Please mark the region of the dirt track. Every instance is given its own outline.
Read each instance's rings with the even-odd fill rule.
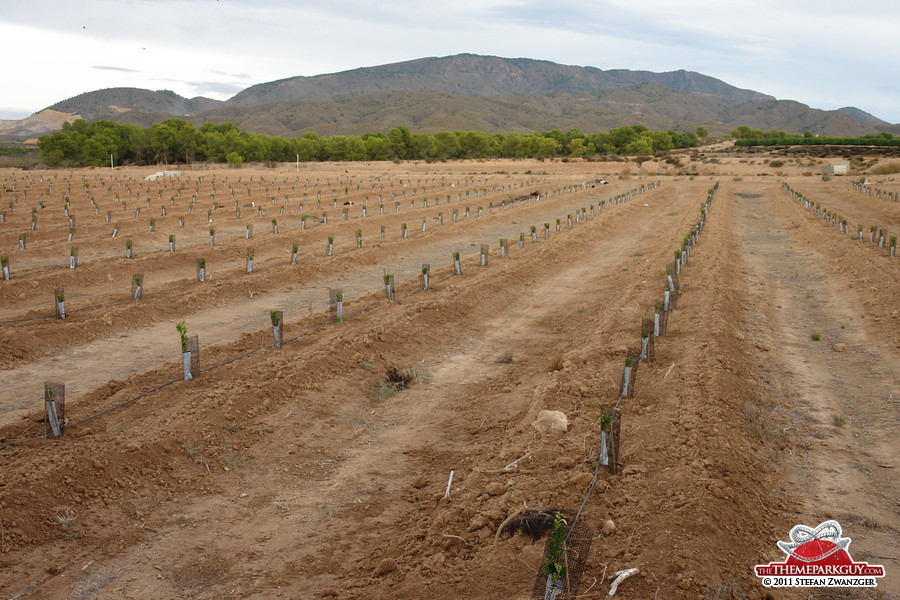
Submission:
[[[62,275],[72,304],[106,302],[120,297],[134,271],[170,285],[190,282],[196,257],[207,257],[214,278],[206,284],[92,310],[65,319],[2,325],[6,373],[0,390],[0,593],[25,598],[476,598],[528,597],[544,550],[522,535],[495,538],[499,524],[524,506],[578,508],[593,477],[601,413],[613,406],[626,349],[640,345],[641,320],[661,301],[667,265],[715,181],[663,178],[660,187],[567,227],[566,215],[659,179],[610,177],[610,167],[587,163],[465,163],[437,168],[486,182],[477,189],[519,185],[481,198],[299,229],[299,210],[276,237],[258,224],[253,241],[243,239],[232,210],[215,248],[205,247],[205,209],[178,251],[140,254],[130,263],[114,257],[123,242],[107,240],[106,223],[85,226],[98,240],[92,255],[72,271],[40,273],[69,248],[52,237],[35,241],[33,264],[19,267],[15,234],[21,228],[0,228],[3,251],[18,261],[16,278],[0,284],[0,315],[5,320],[47,313],[54,284]],[[709,220],[681,275],[681,294],[654,362],[641,364],[634,399],[623,400],[622,473],[601,472],[583,521],[596,531],[581,587],[583,597],[604,597],[613,571],[638,565],[643,572],[620,587],[617,598],[695,598],[734,586],[752,598],[766,593],[752,575],[753,565],[783,558],[775,543],[797,524],[839,519],[854,559],[885,565],[879,589],[900,595],[896,439],[900,412],[900,261],[866,243],[851,241],[804,210],[773,181],[721,181]],[[178,376],[174,322],[183,318],[201,335],[203,367],[261,348],[249,356],[71,428],[62,441],[20,440],[43,429],[35,414],[43,374],[60,363],[73,374],[68,418],[76,421]],[[852,191],[847,182],[797,177],[792,187],[860,222],[879,224],[897,234],[897,205]],[[369,307],[338,324],[324,326],[278,350],[271,343],[265,310],[284,306],[289,338],[325,322],[328,288],[343,287],[348,311]],[[379,392],[387,366],[413,366],[428,379],[389,397]],[[541,409],[564,411],[570,423],[566,434],[540,436],[530,426]],[[589,182],[602,173],[611,183],[500,209],[500,201]],[[380,273],[391,271],[399,281],[398,302],[386,303]],[[241,275],[246,246],[253,246],[266,270]],[[433,289],[412,294],[422,262],[433,267]],[[485,214],[451,222],[450,209],[482,205]],[[392,166],[394,185],[426,166]],[[518,247],[518,232],[538,226],[538,242]],[[284,251],[300,241],[302,261],[290,266]],[[487,268],[477,267],[477,246],[491,244]],[[460,251],[463,276],[451,276],[450,253]],[[324,257],[325,236],[334,236],[338,256]],[[496,243],[508,237],[512,251],[501,260]],[[390,168],[360,167],[363,181]],[[68,528],[56,517],[67,509],[77,516]],[[410,223],[410,239],[399,240],[399,222]],[[449,499],[443,498],[450,470],[455,474]],[[168,229],[145,243],[163,246]],[[394,235],[377,243],[379,224]],[[113,342],[119,362],[103,359]],[[605,520],[615,521],[615,532],[600,533]],[[357,226],[365,241],[360,251],[353,240]]]

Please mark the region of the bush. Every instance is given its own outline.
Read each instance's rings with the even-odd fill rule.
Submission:
[[[226,155],[226,160],[230,168],[238,168],[242,167],[243,161],[243,157],[236,152],[231,152]]]

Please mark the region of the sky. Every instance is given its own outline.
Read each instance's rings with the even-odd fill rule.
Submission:
[[[900,29],[900,1],[873,0],[863,3],[827,0],[470,0],[401,2],[397,0],[121,0],[0,0],[0,119],[19,119],[77,94],[112,87],[168,89],[186,97],[202,96],[224,100],[251,85],[299,75],[309,76],[426,57],[470,53],[511,58],[523,57],[605,69],[639,69],[659,72],[683,69],[710,75],[733,85],[827,110],[853,105],[889,122],[900,123],[900,65],[896,32]]]

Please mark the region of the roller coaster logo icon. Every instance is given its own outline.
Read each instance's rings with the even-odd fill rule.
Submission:
[[[790,530],[790,542],[777,541],[777,545],[786,555],[784,562],[771,562],[766,565],[756,565],[755,572],[765,587],[877,587],[877,579],[884,576],[884,566],[853,561],[847,549],[852,539],[843,537],[840,524],[834,520],[827,520],[814,529],[805,525],[797,525]]]

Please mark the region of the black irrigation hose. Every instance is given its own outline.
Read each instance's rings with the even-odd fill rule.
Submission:
[[[148,390],[117,405],[69,424],[65,427],[71,427],[75,425],[89,421],[130,404],[152,393],[182,380],[182,378],[176,378]],[[201,374],[232,363],[262,350],[274,347],[273,343],[249,351],[227,360],[198,371],[195,374]],[[47,436],[45,433],[40,433],[0,446],[0,451],[10,447],[20,442]],[[299,335],[284,341],[286,343],[308,335],[330,324],[329,321]],[[346,319],[369,308],[378,302],[373,302],[347,314],[344,318]]]
[[[573,532],[576,524],[588,501],[595,486],[602,458],[599,458],[595,465],[592,481],[586,494],[574,518],[564,541],[566,543]],[[610,423],[610,430],[612,430],[612,423],[614,423],[617,410],[620,402],[624,394],[624,389],[619,395],[613,409]],[[638,364],[641,360],[640,354],[637,359]],[[698,236],[702,230],[697,231]]]
[[[133,299],[130,297],[99,304],[96,304],[66,311],[70,314],[90,309],[113,305]],[[0,324],[11,324],[51,318],[56,318],[56,314],[50,314],[34,317],[0,321]],[[141,295],[143,297],[150,296],[183,288],[200,282],[189,283]],[[229,280],[248,273],[239,273],[216,278],[217,281]],[[90,262],[93,264],[118,260],[115,256]],[[254,272],[261,271],[274,268],[281,265],[276,264],[257,268]],[[46,273],[51,271],[64,269],[64,267],[51,267],[50,269],[38,272],[38,274]],[[360,248],[349,248],[333,254],[346,254]],[[298,257],[297,262],[311,260],[314,256],[307,256],[305,257]],[[296,228],[297,227],[286,227],[286,231]],[[403,298],[415,292],[411,292],[400,298]],[[446,280],[447,278],[434,282],[437,283]],[[164,252],[162,251],[152,251],[155,252]]]
[[[136,396],[118,405],[111,407],[100,412],[74,422],[67,427],[86,422],[132,403],[141,398],[181,380],[181,377],[159,385]],[[197,375],[232,363],[251,355],[261,350],[274,347],[274,343],[247,352],[225,361],[198,371]],[[572,524],[573,528],[593,489],[599,467],[598,461],[590,488]],[[319,325],[308,331],[283,341],[283,343],[288,343],[310,334],[332,323],[330,321]],[[46,437],[45,433],[37,434],[0,446],[0,451],[13,446],[17,443],[40,437]],[[348,318],[378,304],[377,300],[369,304],[347,314],[344,318]],[[77,309],[72,312],[119,303],[129,299],[122,299],[103,304]],[[164,290],[158,290],[155,294],[196,284],[200,282],[192,282]],[[419,288],[400,297],[404,298],[423,290]],[[450,275],[435,282],[436,283],[450,279],[454,275]],[[228,279],[236,277],[241,274],[237,274],[218,279]],[[48,317],[34,317],[26,320],[34,320]],[[0,321],[1,324],[18,321]],[[569,536],[572,530],[570,527]],[[614,408],[613,419],[615,414]]]
[[[128,400],[116,406],[111,407],[100,412],[77,421],[66,427],[68,427],[86,422],[129,404],[151,393],[159,390],[181,380],[181,378],[172,380],[144,392],[135,397]]]
[[[68,310],[65,313],[70,314],[91,309],[122,303],[134,299],[130,297],[111,301]],[[189,282],[189,283],[159,290],[145,294],[142,294],[142,298],[172,291],[200,283],[201,282]],[[23,322],[51,318],[56,318],[55,314],[50,315],[44,315],[27,318],[0,321],[0,324],[6,324]]]

